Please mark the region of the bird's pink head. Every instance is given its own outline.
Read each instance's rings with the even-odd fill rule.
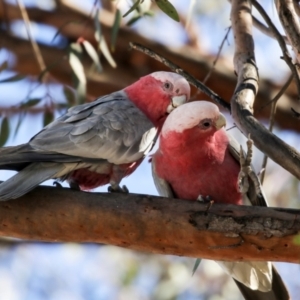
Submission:
[[[179,106],[185,103],[190,97],[190,86],[184,77],[175,73],[170,72],[158,71],[143,77],[141,79],[124,89],[130,99],[153,123],[157,127],[161,127],[166,118],[169,113]]]
[[[187,138],[191,133],[196,139],[213,135],[217,131],[226,125],[226,121],[225,117],[221,114],[218,108],[215,104],[205,101],[195,101],[184,104],[170,114],[166,120],[163,126],[162,131],[162,137],[170,136],[171,132],[177,136],[184,133]],[[181,141],[183,141],[183,136],[180,137]]]

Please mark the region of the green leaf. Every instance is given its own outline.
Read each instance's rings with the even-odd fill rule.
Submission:
[[[6,69],[7,69],[8,65],[8,63],[9,62],[5,61],[0,65],[0,72],[1,72]]]
[[[100,42],[98,41],[100,41],[101,33],[101,26],[99,20],[99,8],[97,8],[94,19],[94,25],[96,30],[95,35],[96,41]]]
[[[0,83],[7,83],[19,81],[25,78],[26,77],[25,75],[17,74],[18,75],[14,75],[8,78],[1,80],[0,79]]]
[[[19,115],[18,122],[16,128],[15,127],[13,138],[15,138],[17,133],[18,133],[19,128],[26,114],[23,112],[22,111]]]
[[[120,27],[121,19],[121,13],[119,9],[117,9],[115,16],[115,17],[112,29],[111,44],[111,51],[115,51],[115,47],[118,33]]]
[[[137,16],[135,16],[130,19],[126,24],[127,26],[131,26],[132,25],[137,21],[143,17],[140,15]]]
[[[9,122],[7,117],[4,117],[2,120],[1,127],[0,140],[0,144],[1,148],[7,141],[9,136],[10,129],[9,126]]]
[[[82,50],[80,46],[76,43],[71,43],[70,47],[69,58],[69,62],[72,69],[74,73],[78,79],[82,84],[86,84],[86,77],[85,75],[83,66],[80,60],[80,55]]]
[[[53,121],[54,117],[54,113],[52,111],[46,110],[44,114],[43,120],[43,124],[44,128],[46,126]]]
[[[63,87],[63,92],[69,105],[70,106],[74,106],[76,103],[75,96],[72,90],[66,86]]]
[[[136,9],[137,9],[138,5],[140,4],[141,0],[137,0],[133,5],[133,6],[122,16],[125,17],[129,14]]]
[[[82,43],[85,49],[90,57],[93,61],[97,68],[97,70],[100,74],[102,72],[102,68],[97,51],[95,49],[90,42],[89,42],[85,40]]]
[[[201,262],[201,259],[197,258],[194,265],[192,272],[192,276],[193,276],[199,266]]]
[[[296,245],[300,245],[300,235],[298,235],[294,237],[293,240],[293,241]]]
[[[77,94],[76,96],[77,100],[77,104],[81,104],[85,103],[86,97],[86,84],[82,84],[79,80],[76,87]]]
[[[166,14],[171,18],[176,21],[178,22],[180,21],[179,16],[174,6],[167,0],[155,0],[156,3],[159,8]]]
[[[68,25],[73,23],[74,24],[80,24],[83,22],[79,21],[72,20],[65,22],[65,23],[58,27],[58,29],[55,34],[50,43],[53,43],[57,36],[61,33],[62,29]]]
[[[19,106],[22,108],[28,108],[34,106],[39,103],[42,99],[43,98],[33,98],[31,99],[30,99],[24,103],[23,103]]]
[[[114,60],[109,51],[109,49],[105,40],[102,34],[101,33],[101,29],[99,20],[98,15],[99,11],[97,8],[96,14],[94,20],[96,32],[95,30],[95,38],[98,43],[98,46],[104,56],[110,65],[114,68],[116,67],[116,64]]]

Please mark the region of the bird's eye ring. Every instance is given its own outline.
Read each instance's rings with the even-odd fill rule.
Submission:
[[[211,124],[211,120],[207,119],[203,120],[199,125],[202,129],[208,129],[210,128],[212,123]]]
[[[171,83],[169,82],[165,82],[163,85],[164,89],[167,90],[172,90],[173,87]]]

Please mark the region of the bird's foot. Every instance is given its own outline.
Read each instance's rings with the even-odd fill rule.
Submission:
[[[205,213],[207,213],[211,207],[213,205],[214,201],[211,196],[207,195],[208,196],[199,195],[197,198],[197,200],[198,202],[208,204],[206,209]]]
[[[115,185],[110,185],[108,188],[108,192],[117,193],[129,193],[129,192],[128,188],[124,185],[121,187],[117,184]]]
[[[261,186],[258,176],[255,173],[251,165],[252,158],[253,154],[253,148],[252,150],[253,142],[251,139],[249,133],[248,137],[247,144],[247,150],[246,154],[243,150],[242,146],[240,146],[240,164],[241,168],[238,177],[238,186],[239,190],[242,194],[246,194],[248,192],[250,184],[249,183],[249,178],[253,181],[255,188],[256,194],[258,195],[262,195]]]
[[[210,203],[212,201],[212,197],[208,195],[206,196],[200,195],[197,197],[197,201],[198,201],[202,203]]]
[[[74,190],[81,191],[80,187],[78,183],[74,181],[69,181],[68,184],[69,182],[70,189]]]
[[[62,184],[57,181],[55,181],[54,180],[53,185],[58,188],[63,188],[63,186],[61,185]]]

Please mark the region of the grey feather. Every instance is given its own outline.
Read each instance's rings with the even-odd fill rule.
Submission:
[[[15,199],[21,196],[29,191],[38,185],[42,182],[51,178],[55,177],[56,174],[62,171],[66,167],[62,164],[54,163],[32,163],[26,167],[20,172],[16,174],[1,184],[0,185],[0,201],[4,201],[8,199]]]
[[[59,153],[72,156],[76,156],[89,157],[97,159],[105,159],[114,164],[129,163],[138,160],[144,156],[146,151],[151,148],[156,134],[153,130],[153,125],[148,119],[132,102],[128,101],[127,97],[124,91],[120,91],[99,99],[92,103],[81,105],[69,110],[67,114],[57,119],[33,138],[29,143],[34,149]],[[65,136],[60,136],[62,131]],[[73,122],[69,120],[77,120]]]

